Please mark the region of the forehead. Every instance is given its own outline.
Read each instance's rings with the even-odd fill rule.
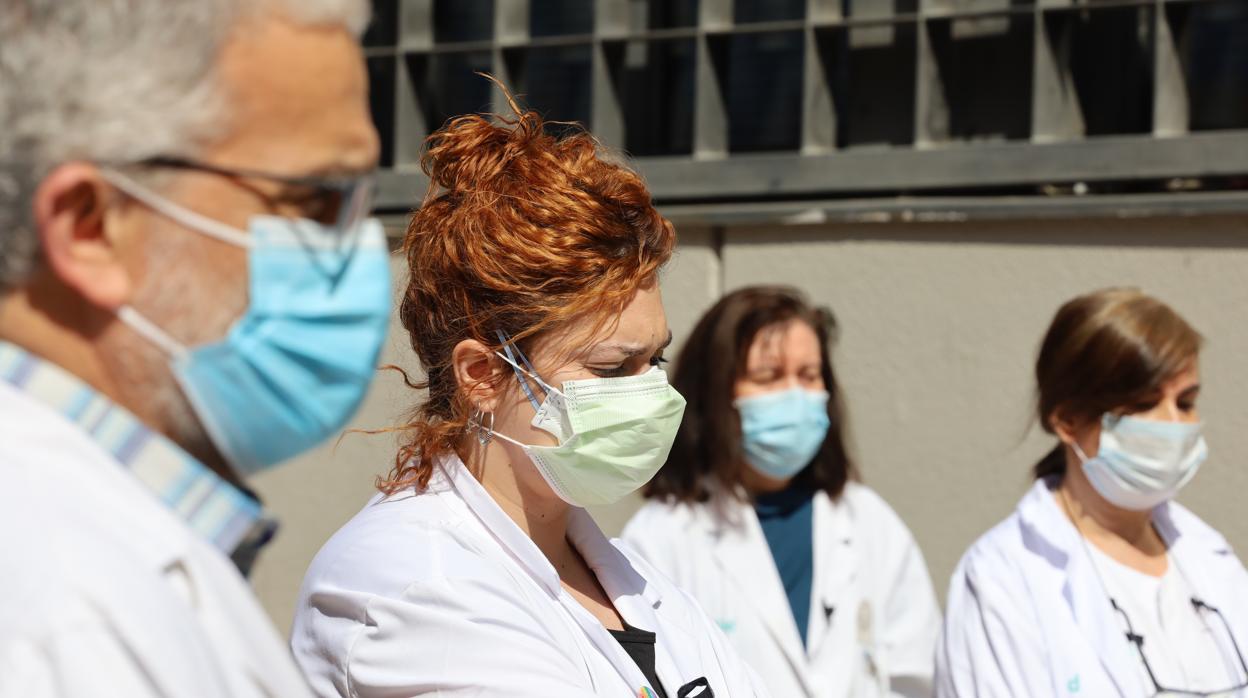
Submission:
[[[1198,359],[1194,359],[1185,368],[1167,380],[1162,387],[1164,391],[1171,392],[1182,392],[1198,384],[1200,380],[1200,372]]]
[[[658,284],[653,282],[640,288],[618,316],[607,319],[605,323],[600,322],[601,318],[580,318],[542,337],[537,343],[536,352],[544,354],[548,352],[558,353],[558,359],[566,361],[605,345],[640,350],[654,350],[668,340],[667,320]]]
[[[779,363],[795,363],[819,360],[821,353],[817,334],[807,322],[799,319],[793,319],[782,323],[770,325],[761,329],[754,337],[747,355],[747,366],[751,367]]]
[[[367,83],[361,52],[354,37],[343,27],[298,25],[276,17],[259,18],[236,30],[221,56],[221,78],[229,107],[231,127],[214,150],[231,164],[302,173],[321,169],[365,169],[374,166],[378,140],[368,112]]]

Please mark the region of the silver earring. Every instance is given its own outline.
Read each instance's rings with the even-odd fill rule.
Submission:
[[[486,413],[479,409],[476,409],[470,418],[468,424],[469,428],[475,430],[476,434],[476,438],[481,446],[485,446],[489,444],[493,437],[494,415],[492,412]],[[488,414],[489,422],[488,428],[484,422],[484,417]]]

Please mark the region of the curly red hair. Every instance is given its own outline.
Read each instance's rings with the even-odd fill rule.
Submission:
[[[515,117],[464,116],[453,119],[427,139],[421,166],[432,182],[422,205],[409,222],[403,246],[411,274],[398,312],[427,378],[409,386],[428,390],[427,398],[414,410],[392,471],[377,484],[386,493],[427,486],[436,457],[454,450],[467,425],[470,408],[458,387],[451,364],[453,347],[467,338],[498,348],[498,329],[524,346],[535,336],[575,318],[589,317],[604,323],[620,313],[638,289],[652,281],[671,255],[676,240],[673,225],[658,213],[640,176],[616,160],[589,134],[578,128],[559,137],[550,134],[538,113],[523,110],[508,96]]]

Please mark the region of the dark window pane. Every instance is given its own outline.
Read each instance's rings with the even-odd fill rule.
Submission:
[[[394,46],[397,42],[398,18],[398,0],[372,0],[372,19],[362,38],[363,46]]]
[[[838,120],[837,141],[839,147],[912,144],[914,132],[917,43],[917,27],[910,23],[822,31],[818,32],[818,50],[826,75],[830,76]]]
[[[654,29],[696,26],[698,17],[698,0],[630,0],[633,5],[634,12],[645,12],[646,22],[642,25]]]
[[[392,55],[367,58],[367,67],[370,89],[369,97],[372,116],[380,138],[381,148],[380,167],[388,167],[393,164],[394,148],[396,59]]]
[[[435,0],[433,8],[434,38],[437,43],[490,40],[493,33],[494,11],[494,0]]]
[[[806,0],[734,0],[734,20],[738,23],[744,23],[768,21],[793,20],[805,18]]]
[[[1152,131],[1153,87],[1152,12],[1150,8],[1129,8],[1090,8],[1073,12],[1059,11],[1046,14],[1046,30],[1060,56],[1065,53],[1088,136],[1147,133]]]
[[[919,0],[842,0],[842,11],[845,16],[857,19],[884,18],[907,14],[912,14],[918,11]],[[1002,2],[1005,0],[945,0],[947,7],[949,2],[953,2],[953,7],[960,11],[985,10],[984,3]]]
[[[591,114],[591,69],[592,53],[589,44],[566,47],[539,47],[509,51],[507,58],[511,66],[511,74],[516,76],[516,92],[521,94],[523,102],[549,120],[580,122],[588,126]]]
[[[1224,0],[1216,3],[1168,6],[1168,18],[1179,41],[1179,51],[1188,87],[1191,131],[1248,128],[1248,4],[1240,0]]]
[[[593,2],[589,0],[530,0],[530,19],[531,35],[535,37],[574,34],[591,34],[593,30]]]
[[[455,52],[433,55],[428,60],[428,70],[424,93],[420,96],[429,128],[434,131],[451,118],[470,113],[488,113],[491,108],[492,84],[475,72],[490,72],[492,65],[490,52]]]
[[[932,22],[928,27],[949,113],[949,136],[956,140],[995,139],[1028,139],[1031,131],[1031,110],[1033,39],[1033,24],[1030,17],[1008,17],[1002,16],[963,20],[944,20]]]
[[[735,35],[716,39],[716,50],[729,121],[729,150],[738,152],[755,151],[796,150],[801,143],[801,112],[803,56],[803,34],[800,30],[787,32]]]
[[[608,54],[612,68],[612,76],[622,108],[625,125],[625,149],[635,155],[667,155],[692,153],[693,140],[695,40],[689,39],[645,43],[640,41],[608,45]]]

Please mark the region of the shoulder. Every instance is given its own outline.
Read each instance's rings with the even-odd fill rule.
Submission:
[[[979,537],[962,556],[953,573],[950,585],[950,606],[961,592],[980,590],[986,587],[1008,587],[1022,580],[1033,556],[1025,540],[1021,517],[1016,510]]]
[[[442,491],[432,490],[420,493],[404,492],[388,497],[377,496],[330,538],[313,560],[304,579],[304,593],[335,593],[397,598],[411,585],[454,577],[489,575],[492,567],[475,543],[471,515],[457,498],[443,496]]]
[[[649,536],[661,531],[666,535],[688,533],[691,528],[701,526],[708,518],[708,505],[701,503],[686,503],[674,501],[664,501],[651,499],[646,501],[630,519],[624,529],[623,538],[632,539],[639,535]]]
[[[1223,553],[1231,551],[1231,546],[1222,533],[1206,522],[1191,510],[1180,504],[1172,501],[1166,505],[1164,516],[1169,518],[1174,528],[1183,536],[1188,536],[1194,541],[1199,541],[1202,546]]]
[[[135,515],[135,509],[144,509],[150,503],[125,499],[92,480],[83,481],[67,475],[55,462],[23,462],[7,459],[0,461],[0,563],[0,643],[28,632],[43,635],[57,632],[56,623],[79,623],[81,619],[67,615],[68,609],[86,605],[109,610],[125,609],[143,595],[148,599],[143,605],[157,605],[169,593],[151,551],[143,547],[148,534],[164,541],[177,537],[178,531],[151,531],[136,523],[148,520]]]
[[[866,485],[855,482],[848,482],[836,503],[849,509],[855,519],[869,529],[875,529],[881,526],[894,529],[908,530],[901,518],[889,504],[876,492]]]

